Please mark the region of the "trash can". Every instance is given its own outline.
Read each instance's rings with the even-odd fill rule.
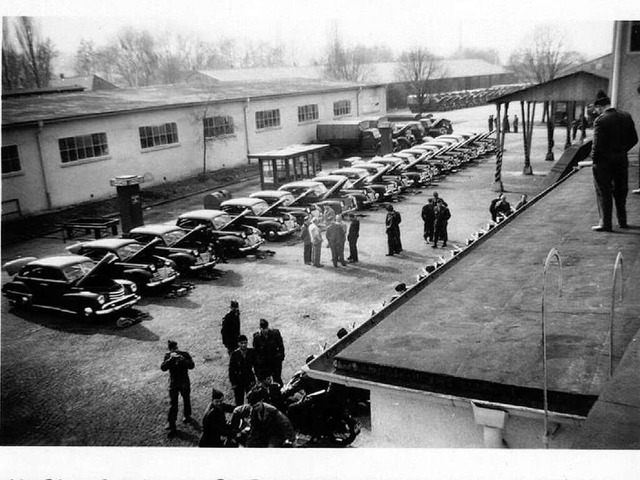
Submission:
[[[144,224],[143,219],[142,203],[140,193],[140,184],[144,182],[144,177],[136,175],[126,175],[116,177],[110,180],[110,186],[116,186],[122,231],[124,233],[128,233],[131,229]]]
[[[219,209],[222,202],[231,198],[230,193],[226,190],[220,190],[206,195],[204,199],[204,209]]]

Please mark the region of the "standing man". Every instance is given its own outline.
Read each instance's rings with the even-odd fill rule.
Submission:
[[[331,250],[333,267],[337,267],[339,262],[344,266],[346,266],[346,262],[344,260],[344,254],[345,232],[341,220],[337,220],[341,217],[337,216],[335,222],[330,221],[325,233],[328,244]]]
[[[357,242],[359,237],[360,225],[359,219],[357,218],[355,214],[351,213],[349,217],[350,221],[349,227],[347,235],[347,239],[349,243],[350,254],[347,260],[354,263],[358,263],[358,255]]]
[[[612,208],[615,201],[617,219],[620,228],[628,228],[626,210],[626,198],[628,191],[628,163],[627,152],[637,143],[638,139],[633,120],[629,114],[611,107],[611,101],[603,91],[599,91],[594,104],[596,109],[599,114],[594,123],[593,145],[591,154],[593,159],[593,165],[592,169],[600,219],[598,224],[591,229],[600,232],[612,232]]]
[[[278,329],[271,329],[267,320],[261,318],[259,322],[260,330],[253,335],[253,347],[256,353],[256,366],[255,370],[258,381],[262,381],[268,376],[272,376],[275,381],[282,385],[283,383],[281,376],[282,372],[282,366],[285,356],[285,351],[282,337]]]
[[[311,239],[312,247],[312,262],[314,267],[320,267],[324,266],[320,263],[321,257],[322,238],[320,230],[318,226],[318,218],[313,218],[309,226],[309,234]]]
[[[222,392],[214,388],[212,390],[211,401],[202,419],[202,433],[198,445],[200,447],[221,447],[226,446],[223,437],[227,439],[232,436],[232,431],[227,422],[225,414],[233,412],[234,407],[224,402],[224,396]]]
[[[239,308],[239,303],[233,299],[230,303],[230,310],[223,318],[221,332],[222,341],[227,350],[230,355],[238,346],[238,337],[240,334],[241,328]]]
[[[229,364],[229,379],[234,393],[236,407],[244,404],[245,395],[253,386],[256,380],[254,371],[256,366],[256,354],[253,348],[248,348],[248,339],[244,334],[237,337],[238,348],[231,353]]]
[[[188,423],[192,422],[191,413],[189,369],[193,369],[195,365],[189,353],[185,351],[178,350],[178,343],[170,339],[167,344],[170,351],[165,354],[161,367],[162,371],[169,371],[170,375],[169,382],[170,407],[168,417],[168,424],[165,429],[172,433],[176,431],[176,423],[178,408],[179,394],[183,399],[184,417],[183,422]]]
[[[519,121],[517,115],[514,115],[513,124],[513,129],[514,133],[518,133],[518,127]]]
[[[488,130],[489,132],[493,131],[494,127],[494,119],[492,114],[490,114],[488,118]]]
[[[387,207],[387,215],[385,220],[385,224],[388,243],[388,252],[385,256],[392,256],[402,252],[402,247],[399,226],[401,222],[401,215],[394,210],[393,206],[389,204]]]
[[[312,245],[311,236],[309,232],[309,228],[311,221],[311,217],[307,216],[304,220],[300,235],[303,242],[303,258],[305,265],[312,265]]]
[[[429,243],[433,240],[434,228],[435,217],[434,210],[434,198],[429,198],[427,202],[423,207],[421,212],[421,216],[424,223],[424,231],[423,235],[425,242]]]
[[[446,204],[441,199],[436,205],[434,212],[435,219],[434,224],[434,241],[433,248],[437,248],[438,239],[443,241],[442,247],[446,247],[448,238],[448,221],[451,216],[450,212]]]
[[[505,114],[503,118],[503,129],[505,133],[510,133],[510,125],[508,116],[505,112]]]

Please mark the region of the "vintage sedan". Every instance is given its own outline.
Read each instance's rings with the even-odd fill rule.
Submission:
[[[141,291],[149,291],[171,286],[180,276],[173,261],[155,254],[154,249],[159,240],[155,240],[146,244],[143,244],[131,239],[108,238],[78,243],[66,248],[72,253],[85,256],[98,261],[109,255],[115,256],[115,260],[105,266],[105,273],[115,278],[123,278],[133,281]]]
[[[87,257],[76,255],[62,255],[36,259],[32,257],[17,260],[7,263],[3,267],[13,278],[2,287],[2,293],[13,306],[45,308],[73,314],[86,318],[92,318],[110,316],[124,312],[140,300],[135,283],[124,279],[113,279],[105,274],[105,266],[115,258],[106,257],[98,263]]]
[[[356,201],[357,209],[361,209],[368,208],[376,202],[379,195],[374,189],[368,186],[364,186],[357,188],[348,177],[341,175],[320,175],[313,178],[313,180],[324,184],[330,191],[340,195],[341,194],[352,196],[354,197]]]
[[[295,198],[294,205],[314,206],[323,205],[327,205],[331,207],[335,213],[344,214],[357,210],[357,203],[355,198],[351,195],[341,195],[331,191],[322,183],[310,180],[303,180],[301,181],[291,182],[281,186],[279,190],[289,192],[293,194]]]
[[[257,198],[243,197],[223,201],[220,206],[220,210],[224,211],[232,217],[239,217],[240,222],[245,225],[250,225],[259,229],[264,237],[271,242],[288,236],[299,230],[299,226],[295,218],[292,214],[283,212],[281,213],[277,211],[277,205],[269,206],[266,201]]]
[[[181,214],[177,220],[176,225],[184,229],[191,230],[203,224],[206,228],[206,233],[211,240],[220,244],[225,256],[239,256],[255,254],[259,248],[265,241],[261,234],[260,230],[252,226],[239,223],[236,218],[221,210],[209,209],[201,209],[188,212]]]
[[[372,181],[372,177],[366,169],[351,167],[344,167],[339,169],[331,170],[327,173],[330,175],[336,175],[348,177],[352,183],[356,188],[365,186],[373,189],[377,196],[377,202],[384,202],[391,201],[395,194],[393,185],[388,183],[378,182]]]
[[[156,255],[172,260],[181,274],[192,273],[209,272],[215,267],[217,260],[214,250],[214,244],[206,237],[205,232],[206,227],[200,226],[191,230],[186,230],[174,225],[164,224],[150,224],[133,228],[126,237],[136,240],[144,245],[158,239],[153,248]]]
[[[250,194],[249,198],[257,198],[265,201],[269,206],[274,208],[278,212],[284,212],[292,214],[296,219],[298,225],[302,225],[313,209],[313,206],[294,206],[295,198],[293,194],[287,191],[275,190],[262,190]]]

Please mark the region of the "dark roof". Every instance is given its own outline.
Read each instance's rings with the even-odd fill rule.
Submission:
[[[54,122],[85,117],[104,116],[139,111],[177,108],[192,105],[202,105],[250,99],[270,98],[282,96],[292,96],[304,94],[352,90],[359,88],[362,84],[313,80],[279,80],[275,82],[229,83],[212,86],[170,85],[64,94],[38,97],[8,98],[2,101],[2,126],[17,126],[33,124],[40,122]]]
[[[547,311],[549,404],[552,411],[585,416],[605,386],[608,368],[611,273],[616,252],[623,251],[626,276],[631,279],[638,272],[640,244],[633,235],[616,234],[605,236],[592,234],[585,222],[585,205],[593,205],[594,195],[590,169],[583,169],[567,177],[547,194],[534,199],[508,222],[500,225],[411,289],[399,300],[372,317],[309,364],[310,375],[330,379],[325,374],[341,376],[357,387],[356,380],[534,408],[542,408],[541,312],[542,265],[551,247],[556,247],[563,258],[562,275],[564,280],[562,298],[557,297],[557,269],[552,269],[548,282]],[[616,316],[617,354],[622,352],[640,325],[636,314],[640,298],[625,296],[625,306]],[[640,212],[640,203],[627,204],[635,212]]]
[[[48,95],[66,93],[81,92],[85,90],[84,86],[74,85],[68,85],[66,86],[51,86],[42,88],[28,89],[22,89],[6,91],[2,93],[2,99],[32,96]]]
[[[609,82],[608,78],[583,71],[579,71],[543,83],[537,84],[491,99],[488,103],[505,103],[513,101],[528,101],[533,102],[556,101],[567,101],[592,102],[595,98],[596,92],[599,90],[607,91]]]

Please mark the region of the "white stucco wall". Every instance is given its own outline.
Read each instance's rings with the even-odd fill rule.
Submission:
[[[471,403],[468,399],[445,397],[415,391],[378,387],[370,390],[371,412],[371,432],[374,446],[387,447],[450,448],[485,448],[484,427],[476,422]],[[506,448],[544,448],[543,441],[544,418],[541,412],[504,410],[508,412],[504,428],[501,432]],[[549,424],[554,433],[549,438],[549,448],[570,448],[579,431],[582,421],[568,418],[555,419],[550,420]]]
[[[358,106],[367,108],[367,114],[376,109],[383,116],[386,103],[384,87],[377,87],[333,92],[277,97],[253,100],[248,103],[240,101],[199,106],[139,112],[45,124],[41,134],[42,155],[52,209],[107,198],[115,195],[115,189],[108,184],[111,178],[122,175],[141,175],[146,178],[142,188],[182,179],[202,172],[204,165],[204,152],[202,118],[221,115],[234,117],[234,134],[207,141],[206,171],[241,165],[247,162],[247,151],[253,153],[315,140],[316,123],[333,119],[333,101],[351,99],[352,109],[351,116],[356,116]],[[36,137],[37,127],[19,129],[3,128],[2,145],[18,145],[22,171],[17,174],[5,174],[2,179],[2,201],[18,199],[23,214],[33,214],[47,209]],[[109,149],[109,156],[62,164],[58,143],[59,138],[106,132]],[[173,123],[177,124],[179,143],[143,151],[140,146],[139,127]],[[281,126],[256,130],[255,111],[280,108]],[[298,106],[318,104],[319,121],[298,123]],[[245,107],[247,123],[245,127]]]

